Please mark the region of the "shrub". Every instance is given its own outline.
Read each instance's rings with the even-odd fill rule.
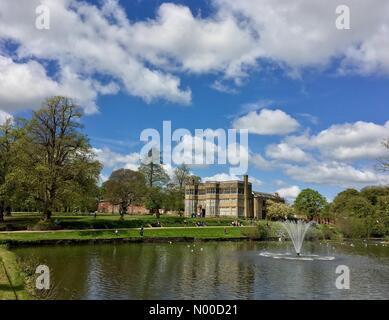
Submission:
[[[338,223],[336,224],[340,227],[339,228],[343,235],[347,238],[364,238],[368,236],[368,225],[365,220],[365,219],[350,217],[345,217],[347,218],[342,218],[338,219]]]

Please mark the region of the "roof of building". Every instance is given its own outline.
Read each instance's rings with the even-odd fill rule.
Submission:
[[[259,192],[253,191],[254,198],[255,197],[260,197],[274,199],[283,199],[277,194],[273,194],[269,193]]]

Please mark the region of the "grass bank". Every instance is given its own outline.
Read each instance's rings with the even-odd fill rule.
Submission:
[[[287,238],[287,234],[281,223],[277,222],[263,221],[258,221],[255,226],[245,226],[241,227],[221,226],[193,227],[167,227],[145,228],[142,237],[138,228],[116,229],[63,230],[33,231],[22,231],[0,232],[0,244],[12,246],[31,245],[39,245],[54,244],[96,242],[121,242],[119,241],[132,242],[190,241],[201,240],[243,240],[247,239],[260,240],[276,240],[280,237]],[[306,240],[337,240],[342,237],[335,226],[323,225],[316,225],[309,230],[306,235]]]
[[[176,216],[163,215],[158,219],[152,215],[125,215],[123,222],[119,219],[119,215],[107,214],[98,214],[96,218],[91,215],[65,214],[58,213],[53,215],[51,225],[45,225],[41,223],[42,215],[35,213],[14,213],[9,217],[5,217],[5,222],[0,224],[0,231],[30,230],[39,229],[60,229],[64,230],[95,229],[119,229],[138,228],[142,226],[147,227],[151,227],[156,225],[158,221],[164,227],[188,227],[193,226],[200,221],[205,222],[207,226],[230,226],[232,221],[238,219],[231,217],[209,217],[201,219]],[[245,225],[249,222],[242,221]]]
[[[108,241],[118,241],[122,240],[131,241],[141,241],[176,240],[216,240],[243,239],[248,238],[249,234],[256,227],[171,227],[167,228],[145,228],[143,238],[140,234],[139,229],[81,230],[55,231],[34,231],[0,232],[0,243],[6,245],[14,246],[23,245],[31,245],[64,243],[70,243]]]
[[[25,300],[29,298],[27,291],[25,290],[24,277],[18,266],[15,254],[11,252],[0,246],[0,300]]]

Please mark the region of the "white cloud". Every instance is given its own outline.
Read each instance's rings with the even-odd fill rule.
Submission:
[[[350,70],[364,74],[379,71],[389,73],[389,58],[387,53],[389,49],[389,38],[388,34],[389,20],[389,4],[386,0],[360,1],[346,0],[341,3],[350,7],[351,15],[351,29],[346,31],[337,30],[335,26],[335,9],[340,4],[338,0],[319,1],[303,0],[298,1],[266,0],[257,1],[245,0],[238,1],[232,0],[215,0],[221,10],[227,14],[234,14],[245,18],[252,30],[259,35],[256,44],[258,57],[272,60],[284,65],[288,68],[296,69],[311,66],[327,66],[332,58],[336,57],[343,61],[342,70]]]
[[[210,181],[231,181],[240,180],[240,178],[234,175],[232,175],[225,173],[219,173],[212,176],[206,177],[201,178],[203,179],[201,180],[205,182]]]
[[[388,151],[382,145],[382,139],[389,137],[389,121],[382,125],[360,121],[352,124],[334,125],[328,129],[321,132],[318,135],[311,138],[311,144],[319,149],[325,155],[334,159],[344,160],[366,158],[374,159],[386,155]]]
[[[289,187],[281,188],[276,191],[280,196],[289,200],[294,200],[298,195],[301,191],[301,189],[297,186],[294,185],[294,186]]]
[[[16,2],[4,1],[0,2],[0,39],[6,40],[10,39],[18,44],[17,58],[30,59],[32,58],[56,62],[58,69],[55,75],[50,77],[44,72],[43,67],[36,62],[18,63],[10,63],[14,71],[19,65],[20,72],[11,77],[7,76],[4,81],[6,85],[11,86],[19,100],[14,101],[17,108],[26,101],[29,107],[44,96],[63,91],[67,94],[77,98],[81,95],[83,106],[90,112],[96,111],[95,101],[98,95],[115,92],[120,87],[129,94],[143,98],[147,103],[160,98],[176,103],[187,104],[191,101],[191,93],[189,89],[181,90],[179,78],[162,70],[145,66],[144,57],[136,46],[134,28],[127,19],[123,10],[115,1],[105,1],[100,8],[84,2],[65,0],[47,0],[43,2],[50,8],[50,30],[37,30],[32,18],[36,7],[42,1],[34,0],[25,0]],[[25,81],[22,75],[27,75],[27,79],[34,79],[35,85],[29,84],[28,88],[32,87],[39,90],[27,90],[22,85],[18,88],[14,86],[12,81]],[[96,75],[111,79],[110,83],[101,83],[94,80]],[[8,95],[0,95],[0,102],[7,102]],[[0,104],[3,109],[7,106]]]
[[[297,162],[304,162],[309,161],[311,157],[308,154],[298,147],[289,145],[285,143],[281,143],[277,144],[272,144],[267,146],[266,151],[266,155],[271,158],[277,160],[283,160]]]
[[[92,113],[97,110],[96,101],[98,93],[106,94],[115,92],[115,85],[111,83],[106,86],[101,85],[97,82],[90,79],[86,79],[82,80],[79,76],[71,71],[68,67],[64,67],[58,80],[54,80],[47,76],[45,68],[39,63],[35,61],[29,61],[25,63],[15,63],[12,59],[0,55],[0,106],[7,111],[11,111],[23,109],[37,108],[42,104],[43,100],[49,96],[56,95],[61,95],[73,97],[77,103],[81,104],[87,113]]]
[[[250,133],[262,135],[283,135],[288,134],[295,131],[299,128],[299,123],[294,118],[287,114],[283,111],[278,109],[274,110],[267,109],[263,109],[258,112],[253,111],[233,121],[233,127],[237,129],[248,129]]]
[[[296,180],[309,183],[323,184],[346,187],[352,187],[366,185],[385,184],[389,184],[389,176],[384,174],[380,174],[370,169],[358,168],[348,164],[341,162],[334,161],[330,162],[317,162],[315,161],[306,166],[290,165],[285,165],[284,171],[287,175]]]
[[[238,90],[227,85],[222,83],[221,81],[217,80],[212,83],[211,88],[217,91],[224,93],[233,94],[237,94],[238,92]]]
[[[242,83],[241,78],[247,76],[249,70],[260,70],[263,59],[285,69],[289,75],[299,76],[301,69],[308,67],[326,67],[333,61],[340,61],[339,73],[356,72],[363,75],[374,73],[389,73],[389,4],[386,0],[360,1],[345,0],[342,4],[351,6],[351,30],[341,31],[335,28],[335,10],[339,0],[318,1],[304,0],[297,1],[269,0],[254,1],[216,0],[211,1],[212,13],[208,16],[194,15],[188,7],[165,2],[157,9],[155,18],[133,22],[128,19],[123,8],[115,0],[105,0],[98,6],[76,0],[18,0],[20,1],[0,1],[0,41],[5,42],[10,40],[19,46],[7,71],[16,70],[20,72],[6,78],[0,87],[10,87],[16,95],[12,97],[3,89],[0,93],[0,108],[8,111],[35,105],[41,97],[62,91],[77,98],[90,113],[96,111],[96,100],[100,94],[114,93],[120,90],[149,102],[161,99],[185,105],[191,102],[191,89],[182,86],[178,73],[217,74],[224,80],[232,80],[237,84]],[[50,30],[39,30],[34,27],[35,9],[41,2],[50,8]],[[27,87],[14,87],[14,81],[25,83],[23,75],[36,80]],[[225,87],[219,80],[213,84],[219,90],[229,91],[235,89]],[[44,71],[52,68],[42,67],[47,61],[58,67],[49,73]],[[96,76],[100,79],[109,79],[107,83],[95,82]]]
[[[140,158],[138,153],[123,154],[117,153],[107,148],[99,149],[101,148],[93,148],[93,151],[96,155],[98,160],[103,164],[105,168],[109,168],[115,170],[121,168],[129,169],[137,171],[139,166]]]
[[[13,119],[13,116],[10,114],[4,111],[0,110],[0,125],[4,124],[8,119]]]
[[[251,164],[252,164],[259,169],[265,171],[270,170],[274,168],[274,163],[264,158],[261,154],[257,153],[251,153],[249,157],[249,160]]]
[[[308,149],[316,149],[320,151],[321,155],[329,159],[340,160],[344,161],[362,159],[376,159],[388,155],[388,150],[382,145],[382,141],[389,136],[389,120],[383,125],[370,122],[359,121],[354,123],[339,124],[333,125],[315,135],[310,136],[307,134],[300,136],[293,136],[285,138],[285,144],[291,148],[297,146]]]
[[[179,67],[190,72],[197,73],[220,71],[231,77],[243,75],[242,65],[246,63],[255,64],[255,42],[248,29],[238,24],[235,18],[228,14],[221,14],[217,13],[213,16],[204,19],[199,16],[194,17],[189,8],[184,6],[168,3],[164,3],[159,7],[156,19],[135,23],[131,31],[131,39],[134,46],[145,55],[148,60],[157,65],[171,65],[169,58],[178,63]]]

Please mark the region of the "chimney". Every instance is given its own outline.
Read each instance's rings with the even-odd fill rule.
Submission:
[[[248,218],[249,216],[249,190],[248,179],[248,175],[244,175],[243,178],[244,176],[244,214],[245,218]]]

